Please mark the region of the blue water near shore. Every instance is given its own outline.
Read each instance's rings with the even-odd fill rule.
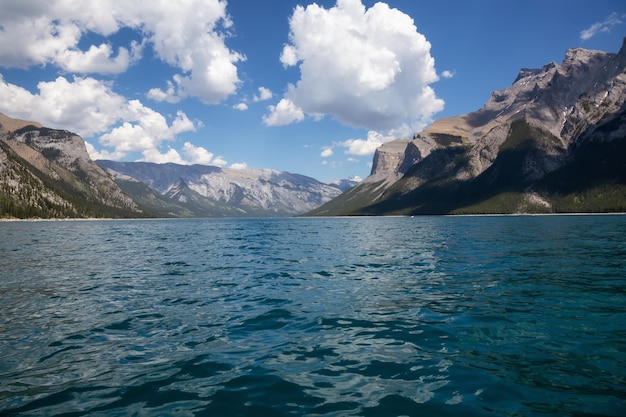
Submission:
[[[7,416],[353,416],[463,416],[626,415],[626,216],[498,216],[482,217],[223,219],[42,222],[0,222],[0,415]]]

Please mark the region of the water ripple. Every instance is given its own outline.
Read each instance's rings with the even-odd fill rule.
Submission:
[[[0,414],[9,416],[88,415],[238,415],[242,416],[321,415],[329,416],[448,415],[472,416],[569,414],[619,416],[626,407],[626,274],[624,269],[626,220],[623,216],[521,217],[188,220],[0,223],[0,380]]]

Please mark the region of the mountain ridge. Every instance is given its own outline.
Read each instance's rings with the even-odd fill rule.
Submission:
[[[15,119],[0,113],[0,217],[43,218],[126,217],[138,217],[145,215],[137,204],[122,192],[108,175],[91,160],[83,140],[79,136],[67,131],[44,128],[39,123]]]
[[[200,165],[158,164],[146,162],[122,162],[98,160],[97,163],[117,179],[118,184],[128,193],[133,194],[127,183],[130,177],[148,186],[159,194],[163,200],[185,206],[192,202],[195,207],[187,207],[187,211],[198,215],[224,216],[290,216],[305,213],[337,196],[347,187],[354,185],[354,181],[326,184],[307,176],[281,171],[257,168],[247,169],[237,169]]]
[[[437,120],[410,139],[389,142],[378,148],[374,156],[371,174],[357,186],[334,200],[312,211],[309,215],[455,214],[474,213],[499,213],[597,211],[626,211],[625,165],[615,155],[625,156],[623,145],[626,135],[626,37],[618,54],[574,48],[567,51],[562,64],[549,63],[538,69],[521,69],[511,86],[493,93],[482,109],[462,115]],[[577,187],[564,173],[572,171],[572,165],[587,169],[586,188]]]
[[[36,122],[14,119],[0,113],[0,217],[187,217],[246,216],[434,214],[609,212],[626,210],[626,37],[620,51],[613,53],[574,48],[567,51],[561,64],[551,62],[538,69],[522,68],[511,86],[493,93],[481,109],[459,116],[439,119],[411,138],[384,143],[374,154],[371,174],[356,186],[354,181],[325,184],[307,176],[266,169],[237,170],[210,166],[92,161],[81,137],[69,131],[45,128]]]
[[[36,122],[14,119],[0,112],[0,218],[71,218],[112,217],[117,218],[158,217],[290,216],[306,212],[328,201],[357,182],[347,179],[333,184],[325,184],[307,176],[268,169],[252,169],[238,170],[201,165],[158,164],[133,162],[93,161],[88,154],[85,143],[80,136],[65,130],[47,128]]]

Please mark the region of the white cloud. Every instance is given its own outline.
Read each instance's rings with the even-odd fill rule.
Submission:
[[[99,153],[94,150],[89,153],[100,159],[119,159],[130,152],[148,152],[148,156],[155,156],[158,148],[165,141],[173,141],[178,134],[197,130],[197,124],[191,121],[184,112],[178,111],[170,124],[163,115],[144,105],[138,100],[128,100],[112,91],[107,84],[89,77],[74,77],[72,82],[61,76],[51,82],[39,82],[37,95],[25,89],[6,82],[0,74],[0,111],[15,117],[37,121],[48,127],[66,129],[88,138],[101,135],[98,142],[114,151],[104,150]],[[174,158],[173,152],[168,156]]]
[[[441,74],[442,77],[448,79],[453,78],[455,74],[454,73],[454,72],[448,70],[444,70]]]
[[[178,110],[175,118],[171,126],[171,130],[174,135],[185,132],[194,131],[196,130],[196,126],[187,116],[182,110]]]
[[[280,56],[280,60],[284,67],[294,66],[298,64],[297,49],[293,46],[287,43],[284,47]]]
[[[150,99],[160,102],[165,101],[169,103],[177,103],[180,101],[180,97],[177,94],[175,87],[171,81],[167,81],[168,88],[164,91],[159,88],[153,88],[148,91],[147,96]]]
[[[165,163],[173,163],[183,165],[201,164],[222,167],[228,163],[221,157],[215,157],[203,147],[197,147],[188,142],[186,142],[183,147],[182,151],[186,158],[183,158],[177,150],[169,148],[166,152],[162,153],[156,148],[147,149],[143,151],[143,158],[139,159],[138,162],[150,162],[162,164]]]
[[[220,156],[218,156],[212,160],[211,165],[221,167],[223,167],[227,165],[227,161],[225,160]]]
[[[258,88],[259,94],[253,96],[253,101],[256,102],[268,100],[272,98],[273,94],[270,89],[262,86]]]
[[[140,57],[141,48],[147,43],[151,44],[158,58],[180,71],[169,85],[167,90],[154,89],[148,94],[152,98],[173,102],[184,97],[196,97],[208,104],[216,104],[235,93],[240,83],[235,63],[246,59],[243,55],[230,50],[225,43],[232,23],[226,11],[226,0],[182,0],[175,2],[143,0],[128,2],[113,0],[101,0],[89,3],[88,7],[73,0],[52,0],[41,2],[18,0],[7,0],[0,3],[0,66],[25,68],[29,66],[53,64],[67,72],[82,73],[121,73]],[[110,44],[90,45],[84,51],[80,44],[90,32],[107,37],[123,28],[135,30],[142,39],[141,44],[134,41],[117,49],[116,56]]]
[[[169,94],[166,92],[158,88],[153,88],[148,91],[147,96],[149,98],[158,102],[160,102],[168,100],[168,98],[173,96],[173,94]],[[171,89],[171,93],[175,93],[175,91]]]
[[[123,114],[128,104],[125,98],[113,92],[107,84],[89,77],[75,77],[72,82],[61,76],[51,82],[40,82],[37,86],[39,93],[33,94],[21,87],[5,82],[0,74],[0,111],[10,114],[15,117],[27,118],[31,120],[36,120],[46,126],[67,129],[86,137],[90,137],[97,133],[105,132],[119,120],[124,120]]]
[[[181,97],[191,96],[196,97],[208,104],[216,104],[235,93],[240,83],[235,63],[245,60],[244,56],[229,49],[225,44],[226,31],[232,24],[226,12],[226,2],[221,0],[190,0],[179,2],[161,2],[155,3],[149,0],[143,0],[141,5],[135,8],[137,16],[142,22],[142,29],[152,44],[158,56],[165,62],[182,70],[182,74],[177,74],[173,79],[177,89],[177,95]]]
[[[70,50],[60,51],[56,56],[58,63],[65,71],[77,73],[121,73],[127,70],[131,62],[135,62],[138,60],[139,48],[133,43],[133,50],[136,54],[132,56],[126,48],[119,48],[117,56],[112,58],[113,51],[110,45],[102,44],[99,46],[91,45],[89,49],[85,52],[77,50]]]
[[[380,2],[368,9],[358,0],[338,0],[336,6],[326,9],[316,4],[296,7],[290,19],[290,42],[283,49],[280,59],[285,67],[298,66],[301,78],[296,85],[290,85],[284,97],[265,119],[267,125],[285,124],[301,120],[305,113],[318,118],[322,115],[329,115],[345,124],[386,132],[408,123],[416,131],[429,122],[433,114],[443,109],[443,102],[428,85],[438,80],[430,50],[430,44],[422,34],[418,33],[411,17]],[[290,108],[299,110],[299,117],[287,117],[286,103],[290,103]]]
[[[384,143],[391,141],[403,135],[399,132],[392,132],[388,136],[375,131],[369,131],[366,139],[350,139],[339,142],[334,142],[332,146],[324,146],[320,155],[323,158],[327,158],[334,155],[334,148],[339,147],[347,148],[346,149],[344,154],[362,156],[368,156],[374,153],[376,149]],[[354,158],[350,157],[346,159],[349,162],[359,162]]]
[[[155,150],[163,138],[156,138],[150,135],[142,125],[125,122],[120,126],[115,128],[110,132],[103,135],[100,139],[100,143],[105,146],[113,148],[117,151],[125,154],[129,152],[139,152],[149,150]]]
[[[223,165],[223,161],[221,157],[214,158],[214,154],[209,151],[203,147],[195,146],[187,141],[183,146],[183,154],[187,157],[187,161],[191,164],[214,165],[216,160],[218,164]]]
[[[332,147],[325,147],[322,149],[322,153],[321,151],[320,156],[324,158],[332,156],[334,152],[333,151]]]
[[[232,169],[236,169],[240,170],[247,169],[248,166],[247,163],[243,162],[244,163],[235,163],[231,164],[230,168]]]
[[[159,164],[168,163],[173,163],[177,164],[186,165],[187,164],[176,150],[170,149],[164,153],[159,152],[159,149],[148,149],[143,152],[144,157],[138,160],[138,162],[150,162]]]
[[[110,152],[104,149],[99,151],[89,142],[85,141],[86,148],[89,155],[93,160],[117,160],[121,159],[126,155],[124,152],[118,151]]]
[[[386,136],[374,131],[369,131],[366,139],[351,139],[338,143],[338,146],[348,148],[345,152],[346,154],[364,156],[373,154],[376,149],[384,143],[392,140],[396,138],[396,135]]]
[[[595,23],[588,28],[580,32],[580,39],[584,41],[589,39],[599,33],[609,33],[612,26],[619,25],[623,23],[622,19],[626,19],[626,14],[619,15],[619,14],[614,12],[609,16],[602,22]]]
[[[167,162],[185,163],[177,152],[171,149],[163,156],[158,156],[158,149],[164,141],[173,141],[177,134],[196,130],[195,126],[182,111],[178,111],[176,117],[170,126],[163,115],[145,106],[137,100],[130,100],[123,109],[124,113],[122,117],[126,120],[119,126],[114,128],[100,137],[99,141],[102,145],[113,148],[118,152],[142,152],[145,158],[151,158],[150,162],[156,162],[161,158],[169,158]],[[198,158],[202,158],[202,154],[194,155],[192,151],[184,147],[184,152],[191,158],[192,164]]]
[[[246,103],[242,102],[233,106],[233,108],[237,110],[244,111],[248,110],[248,107]]]
[[[264,116],[263,119],[264,123],[268,126],[279,126],[301,121],[304,119],[304,112],[289,99],[284,98],[275,106],[267,106],[270,111],[270,116]]]

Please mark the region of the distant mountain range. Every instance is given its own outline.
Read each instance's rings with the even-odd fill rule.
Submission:
[[[257,169],[238,170],[199,165],[187,166],[172,164],[158,164],[134,162],[91,161],[82,138],[68,131],[46,128],[35,122],[14,119],[0,113],[0,217],[32,218],[145,217],[211,217],[234,216],[291,216],[307,212],[339,195],[346,189],[357,183],[357,180],[345,180],[330,184],[325,184],[306,176],[271,170]]]
[[[383,144],[375,153],[371,175],[355,187],[309,213],[309,215],[354,215],[514,213],[625,212],[626,208],[626,39],[618,54],[581,49],[568,50],[562,64],[550,63],[539,69],[522,69],[512,85],[504,90],[493,92],[490,99],[480,110],[460,116],[438,120],[410,140],[400,140]]]
[[[389,142],[378,148],[374,156],[372,174],[361,183],[349,179],[328,185],[301,175],[263,169],[239,170],[197,165],[158,164],[134,162],[91,161],[82,138],[71,132],[46,128],[35,122],[14,119],[0,113],[0,217],[36,218],[274,216],[311,215],[354,215],[512,213],[626,212],[626,40],[618,54],[580,49],[568,50],[562,64],[550,63],[539,69],[522,69],[511,87],[493,93],[482,109],[464,115],[438,120],[411,139]]]
[[[100,160],[95,162],[107,171],[125,193],[133,198],[139,205],[160,216],[190,217],[243,216],[291,216],[307,212],[336,197],[348,188],[356,184],[356,180],[348,180],[336,183],[325,184],[307,176],[266,169],[231,169],[200,165],[159,164],[139,162],[119,162]]]

